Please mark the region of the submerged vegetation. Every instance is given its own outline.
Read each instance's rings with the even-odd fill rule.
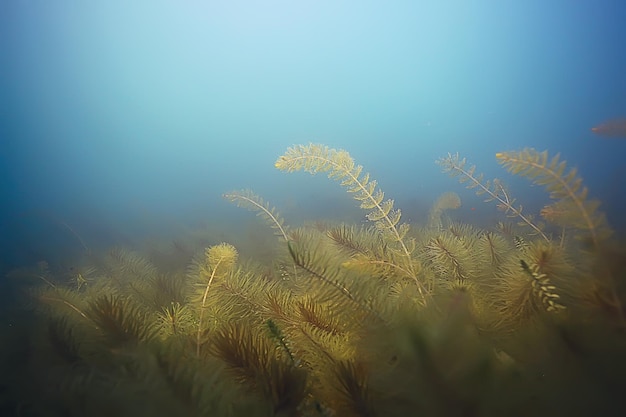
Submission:
[[[504,211],[503,221],[486,229],[454,221],[450,211],[460,207],[460,196],[450,191],[435,201],[425,224],[409,224],[368,173],[345,151],[314,144],[290,147],[274,164],[279,170],[324,173],[344,187],[366,212],[367,224],[287,225],[275,207],[250,190],[228,192],[223,198],[257,213],[277,235],[273,259],[244,259],[233,245],[223,242],[194,252],[177,247],[164,252],[115,248],[104,254],[89,253],[69,274],[54,270],[46,262],[8,274],[23,296],[11,322],[22,324],[2,329],[3,367],[0,378],[0,409],[5,416],[145,416],[149,415],[222,416],[441,416],[622,415],[626,405],[623,394],[626,365],[625,274],[624,251],[612,237],[609,226],[575,170],[559,159],[531,149],[495,155],[505,169],[545,188],[551,200],[537,216],[526,212],[500,179],[487,180],[460,156],[451,154],[437,161],[442,168]]]

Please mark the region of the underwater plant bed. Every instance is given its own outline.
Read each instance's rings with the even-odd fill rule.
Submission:
[[[393,203],[347,151],[312,144],[290,147],[275,163],[277,170],[324,173],[341,184],[366,212],[367,223],[307,223],[297,226],[287,225],[277,209],[250,190],[230,191],[223,198],[256,213],[275,233],[272,259],[244,259],[234,245],[224,242],[202,248],[178,243],[163,251],[118,247],[84,256],[68,275],[43,262],[10,272],[12,291],[22,296],[6,311],[2,335],[3,356],[0,398],[1,415],[30,416],[453,416],[624,415],[626,370],[625,251],[576,172],[558,157],[530,149],[496,154],[497,161],[510,172],[546,189],[549,200],[540,213],[526,213],[501,180],[487,180],[457,154],[439,159],[441,168],[503,211],[502,220],[486,228],[454,221],[451,211],[460,207],[460,196],[449,191],[435,201],[424,224],[406,223]]]

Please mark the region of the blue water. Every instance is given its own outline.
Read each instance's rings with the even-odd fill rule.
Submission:
[[[626,140],[597,137],[589,129],[608,119],[626,116],[626,2],[587,0],[575,1],[276,1],[18,1],[0,1],[0,177],[2,194],[0,236],[3,269],[90,247],[132,243],[150,237],[166,239],[191,228],[212,228],[226,241],[252,214],[221,199],[222,192],[249,187],[281,210],[287,222],[298,224],[307,219],[347,219],[360,223],[364,214],[339,185],[320,176],[279,173],[273,163],[290,145],[313,142],[347,150],[372,176],[409,221],[423,222],[435,197],[448,190],[460,193],[464,203],[458,214],[465,222],[494,222],[504,217],[441,170],[433,161],[449,152],[462,154],[488,178],[498,177],[510,184],[512,193],[530,212],[539,210],[548,197],[526,180],[512,177],[498,166],[494,153],[531,147],[557,154],[579,169],[593,197],[600,199],[617,233],[626,231],[623,160],[626,155]]]

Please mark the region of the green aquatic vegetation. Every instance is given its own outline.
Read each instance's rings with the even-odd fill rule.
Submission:
[[[283,155],[279,157],[275,164],[276,169],[288,172],[303,170],[314,174],[320,172],[328,173],[329,178],[337,180],[360,203],[361,208],[368,210],[367,219],[374,222],[376,229],[380,231],[385,241],[396,246],[399,251],[404,255],[406,262],[406,268],[414,279],[418,272],[412,260],[411,254],[414,249],[414,242],[407,234],[409,230],[409,224],[400,222],[401,211],[394,208],[394,200],[385,198],[385,194],[378,186],[376,180],[370,178],[369,172],[364,173],[362,165],[357,165],[347,151],[332,149],[322,145],[312,144],[292,147]]]
[[[434,201],[424,225],[403,223],[400,211],[347,152],[313,144],[292,147],[275,162],[280,170],[328,174],[352,195],[366,212],[367,224],[323,224],[287,225],[277,208],[250,190],[228,192],[224,198],[255,213],[277,234],[275,259],[249,259],[230,243],[195,245],[195,241],[160,246],[158,251],[117,248],[101,253],[90,252],[71,277],[45,263],[11,272],[10,280],[25,289],[24,315],[29,318],[16,334],[9,326],[1,329],[5,356],[0,381],[11,399],[3,409],[14,415],[174,415],[267,416],[556,415],[607,414],[625,406],[621,393],[626,345],[621,307],[624,293],[614,277],[624,277],[626,266],[618,260],[625,251],[611,241],[608,225],[575,171],[568,171],[560,159],[530,150],[497,154],[506,169],[546,188],[552,201],[541,213],[545,225],[515,201],[501,180],[486,181],[457,154],[438,161],[448,171],[493,202],[523,227],[500,222],[487,229],[455,221],[450,210],[460,208],[460,196],[447,192]],[[562,397],[563,392],[586,392],[584,396]],[[162,256],[169,258],[186,257],[163,265]],[[550,225],[562,228],[556,240]],[[14,343],[25,348],[11,350]]]
[[[256,211],[258,216],[262,217],[270,226],[275,229],[278,236],[282,237],[285,241],[289,241],[288,231],[289,231],[288,227],[284,224],[284,220],[274,207],[272,207],[259,196],[250,190],[242,190],[240,191],[232,191],[223,195],[224,198],[240,207],[246,208],[252,211]]]
[[[523,206],[516,204],[516,199],[512,197],[508,189],[499,179],[487,180],[483,179],[483,174],[476,173],[476,165],[467,166],[467,162],[465,158],[461,158],[458,154],[449,154],[437,161],[444,171],[454,177],[458,177],[460,182],[466,184],[467,189],[475,189],[478,196],[485,196],[485,202],[495,201],[498,208],[510,217],[519,218],[522,223],[530,227],[536,235],[541,236],[544,240],[549,241],[549,237],[543,232],[543,225],[535,221],[533,216],[523,212]]]
[[[599,209],[599,201],[588,198],[588,189],[583,185],[583,181],[575,168],[567,169],[567,163],[561,160],[559,155],[550,158],[547,151],[539,152],[531,148],[527,148],[521,151],[496,153],[496,159],[511,173],[529,178],[534,184],[545,187],[550,194],[550,198],[556,201],[550,207],[551,216],[546,215],[548,210],[544,209],[544,218],[565,226],[588,232],[592,242],[596,247],[612,233],[606,222],[605,216]]]

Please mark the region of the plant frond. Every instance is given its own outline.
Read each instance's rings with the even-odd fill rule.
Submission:
[[[598,209],[600,203],[594,200],[587,201],[588,189],[583,185],[583,181],[575,168],[567,169],[567,162],[560,160],[559,153],[550,159],[547,151],[539,152],[531,148],[527,148],[520,151],[502,152],[496,154],[499,163],[507,169],[510,173],[528,178],[535,184],[545,187],[552,199],[560,203],[552,214],[557,216],[560,224],[569,226],[589,233],[594,246],[598,246],[599,242],[607,238],[611,233],[604,216]]]
[[[239,269],[219,281],[214,289],[213,294],[206,304],[214,306],[219,310],[219,321],[240,320],[246,318],[250,318],[259,323],[265,321],[268,315],[268,296],[271,294],[276,294],[280,291],[278,283],[268,280],[261,276],[253,270]]]
[[[515,205],[515,199],[511,197],[508,191],[500,181],[496,179],[492,181],[484,180],[482,174],[479,175],[475,174],[475,166],[466,167],[467,162],[465,158],[460,158],[458,153],[453,155],[449,153],[447,157],[443,157],[436,161],[446,173],[453,177],[459,177],[459,182],[467,184],[466,188],[471,189],[476,189],[476,195],[486,195],[485,202],[495,201],[498,208],[511,217],[518,217],[522,222],[530,227],[537,235],[541,236],[544,240],[549,241],[548,237],[542,230],[539,224],[534,223],[531,217],[522,212],[523,208]]]
[[[196,318],[189,306],[189,305],[171,301],[170,305],[164,306],[162,308],[157,314],[157,321],[161,338],[166,339],[171,336],[184,335],[189,333],[192,328],[196,325]]]
[[[474,278],[479,267],[477,253],[469,249],[473,245],[475,241],[470,245],[466,242],[449,233],[442,233],[437,237],[431,238],[424,248],[425,265],[432,270],[439,279],[446,281],[461,281],[470,280]]]
[[[497,269],[494,274],[495,279],[487,296],[489,302],[495,313],[491,318],[493,327],[503,332],[509,332],[522,327],[526,324],[537,320],[547,314],[549,316],[566,310],[566,302],[568,298],[565,289],[566,284],[575,275],[570,262],[564,256],[563,248],[557,245],[540,241],[529,243],[523,252],[512,252],[501,268]]]
[[[77,331],[76,327],[69,323],[67,317],[62,317],[60,318],[50,318],[48,322],[47,333],[47,339],[54,352],[68,365],[74,365],[79,363],[82,359],[80,347],[80,343],[77,337]]]
[[[344,360],[336,362],[332,370],[334,374],[334,384],[338,394],[333,400],[331,404],[335,405],[340,415],[345,416],[372,416],[377,414],[374,407],[375,401],[369,388],[369,378],[365,366],[352,360],[348,361]]]
[[[353,359],[356,354],[356,349],[359,339],[355,331],[347,331],[334,334],[317,327],[309,323],[300,323],[294,329],[290,329],[289,333],[294,343],[295,353],[314,373],[323,372],[337,360],[346,360]]]
[[[282,237],[285,241],[289,241],[288,229],[285,225],[283,219],[274,207],[270,206],[269,202],[266,202],[259,196],[250,190],[241,190],[239,191],[232,191],[223,195],[224,198],[235,204],[239,207],[245,208],[252,211],[256,211],[258,216],[262,217],[269,225],[271,227],[276,230],[278,236]]]
[[[108,268],[108,274],[119,280],[131,281],[132,280],[146,280],[155,275],[157,270],[153,264],[145,258],[136,252],[119,247],[110,251],[106,260]]]
[[[494,270],[501,266],[509,256],[510,253],[513,248],[509,242],[502,235],[491,232],[485,232],[480,235],[477,244],[477,250],[481,257],[481,264],[486,265],[491,269]]]
[[[356,164],[347,151],[331,149],[326,146],[317,144],[300,145],[289,148],[285,154],[279,157],[274,166],[282,171],[291,172],[298,170],[303,170],[312,174],[325,171],[331,179],[338,180],[356,200],[361,201],[361,208],[371,210],[367,215],[368,220],[374,222],[376,229],[380,231],[384,239],[391,243],[398,245],[399,249],[407,258],[411,258],[411,254],[414,249],[414,243],[405,237],[410,226],[405,223],[400,223],[401,211],[392,207],[394,203],[392,199],[384,200],[384,193],[378,188],[375,180],[370,179],[369,173],[362,174],[363,167]],[[412,273],[414,279],[417,273]]]
[[[281,329],[271,318],[266,321],[267,328],[269,332],[270,337],[275,340],[279,349],[281,349],[286,353],[289,358],[291,364],[297,366],[299,363],[294,356],[291,350],[290,346],[290,342]]]
[[[90,302],[87,315],[100,330],[110,347],[117,347],[129,344],[135,344],[152,340],[156,337],[158,330],[152,321],[147,315],[147,313],[129,298],[118,295],[103,295]]]
[[[269,339],[235,322],[230,322],[215,334],[212,340],[212,352],[226,363],[235,378],[265,399],[269,400],[272,407],[272,415],[283,413],[291,416],[303,400],[306,394],[307,374],[303,369],[295,366],[292,361],[286,360],[270,352],[280,353],[281,349],[277,349]]]
[[[82,267],[81,266],[75,267],[70,268],[70,271],[68,275],[67,284],[73,286],[78,291],[84,290],[88,286],[96,279],[98,272],[96,267],[92,265],[88,266]]]
[[[379,234],[374,232],[371,228],[359,228],[343,224],[338,226],[329,228],[326,232],[326,234],[340,250],[344,251],[348,255],[352,256],[358,254],[362,254],[366,255],[372,253],[372,248],[379,248],[385,246]]]
[[[532,285],[533,295],[540,300],[547,312],[555,312],[567,309],[562,303],[560,294],[558,294],[556,287],[552,283],[550,277],[546,274],[542,272],[537,264],[530,266],[522,260],[521,265],[525,272],[534,279],[531,281]]]
[[[332,307],[327,303],[315,302],[310,296],[306,296],[296,302],[298,317],[300,323],[308,323],[314,328],[315,328],[333,335],[337,335],[347,331],[346,322],[342,322],[337,315],[333,313]]]
[[[161,310],[162,308],[166,308],[172,304],[180,304],[184,303],[187,296],[187,291],[185,279],[186,277],[184,273],[163,274],[159,273],[154,276],[150,281],[150,287],[152,306],[157,310]]]
[[[197,337],[197,356],[200,356],[200,349],[202,342],[202,336],[205,330],[203,321],[205,313],[209,291],[213,282],[217,278],[222,278],[229,274],[231,274],[238,257],[238,253],[235,247],[227,243],[223,243],[209,247],[205,250],[204,257],[194,263],[191,270],[191,274],[198,288],[198,296],[199,300],[198,305],[199,311]]]
[[[86,314],[87,306],[83,297],[80,297],[78,293],[68,288],[60,287],[55,288],[49,288],[44,291],[39,291],[35,294],[35,298],[40,302],[42,306],[48,306],[53,314],[70,314],[83,319],[90,320]]]
[[[471,224],[454,222],[449,225],[445,230],[469,247],[478,239],[482,232],[479,228]]]
[[[439,230],[443,229],[443,225],[442,216],[444,211],[458,209],[461,205],[461,201],[459,195],[453,192],[448,192],[439,196],[432,207],[429,214],[428,223],[428,228],[433,228]]]
[[[312,284],[319,283],[321,287],[313,285],[311,287],[320,289],[316,294],[322,301],[331,299],[348,309],[346,301],[362,310],[371,314],[377,315],[365,301],[360,299],[358,290],[359,286],[363,287],[368,282],[363,277],[355,283],[355,276],[349,276],[346,270],[341,267],[341,262],[337,259],[318,242],[314,241],[310,236],[299,241],[289,241],[288,247],[295,264],[302,270],[307,273],[308,277],[313,279]]]
[[[565,309],[565,292],[563,287],[576,276],[576,273],[571,260],[567,259],[564,248],[554,244],[547,244],[544,242],[533,242],[526,250],[524,254],[524,262],[521,264],[523,269],[535,279],[532,283],[535,296],[539,298],[548,312],[554,312]]]
[[[155,367],[163,379],[170,393],[184,405],[190,416],[219,415],[229,414],[234,403],[242,400],[239,396],[239,391],[235,389],[234,383],[230,383],[224,369],[224,365],[215,358],[207,357],[200,361],[194,359],[187,360],[182,352],[174,348],[172,344],[165,344],[155,352]]]
[[[342,267],[359,273],[385,280],[408,278],[412,279],[424,293],[421,283],[413,275],[422,270],[418,259],[412,257],[408,259],[401,253],[389,247],[379,233],[373,227],[350,227],[343,225],[328,230],[326,234],[339,249],[350,257],[341,263]]]

